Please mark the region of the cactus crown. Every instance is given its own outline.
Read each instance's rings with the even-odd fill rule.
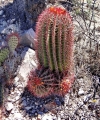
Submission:
[[[69,70],[70,68],[71,70],[72,62],[73,44],[73,34],[72,32],[73,28],[72,24],[72,20],[69,14],[65,9],[58,7],[51,7],[47,9],[39,16],[39,18],[36,26],[36,30],[37,48],[37,55],[40,65],[43,65],[45,67],[49,67],[50,69],[50,70],[58,72],[64,72]]]

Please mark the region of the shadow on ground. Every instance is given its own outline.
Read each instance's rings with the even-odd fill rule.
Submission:
[[[46,98],[38,98],[32,95],[27,89],[26,87],[22,95],[21,96],[21,110],[22,110],[26,113],[24,114],[28,114],[30,118],[31,117],[37,117],[38,115],[42,115],[49,112],[52,112],[53,109],[56,109],[56,107],[64,105],[64,98],[59,96],[52,96],[52,95]]]

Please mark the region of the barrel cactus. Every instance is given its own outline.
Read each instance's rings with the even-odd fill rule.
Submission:
[[[53,83],[55,78],[53,73],[52,72],[51,73],[49,69],[45,69],[42,67],[40,68],[35,71],[31,71],[31,73],[29,77],[29,81],[28,82],[27,87],[30,92],[37,97],[41,98],[46,97],[52,93],[53,89]]]
[[[44,10],[39,17],[36,26],[36,41],[37,39],[36,46],[36,52],[38,60],[39,66],[42,66],[43,69],[48,69],[50,70],[50,73],[48,75],[45,70],[44,71],[44,72],[39,72],[42,74],[40,75],[36,74],[38,73],[33,74],[34,78],[33,76],[32,80],[29,80],[28,87],[31,92],[33,92],[33,94],[40,97],[42,96],[43,97],[49,95],[49,93],[52,93],[54,95],[64,95],[68,92],[70,88],[74,78],[73,73],[73,42],[74,44],[73,35],[73,26],[71,17],[67,11],[64,8],[56,6],[52,6],[54,7],[50,7]],[[48,76],[51,76],[51,72],[53,76],[53,78],[49,78]],[[41,71],[41,67],[37,70]],[[45,73],[45,76],[41,77],[44,73]],[[45,81],[44,79],[45,77]]]
[[[64,73],[68,72],[72,70],[73,63],[72,59],[73,53],[73,26],[71,17],[67,11],[63,8],[54,6],[49,8],[48,8],[44,11],[42,13],[39,17],[38,20],[36,27],[36,36],[37,42],[36,47],[37,53],[37,57],[40,64],[41,65],[45,67],[49,67],[51,71],[55,71],[57,73]]]
[[[8,47],[2,47],[0,50],[0,67],[4,61],[9,55],[9,51]]]

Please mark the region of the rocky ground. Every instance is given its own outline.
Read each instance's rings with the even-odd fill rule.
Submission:
[[[3,108],[3,120],[100,120],[100,68],[99,67],[100,59],[99,61],[100,56],[98,54],[98,59],[95,60],[93,56],[93,60],[91,65],[88,61],[88,39],[86,36],[84,37],[82,32],[80,32],[81,30],[80,26],[77,21],[73,17],[73,21],[75,28],[75,72],[76,76],[75,81],[70,91],[63,97],[55,96],[51,96],[47,98],[41,99],[35,97],[30,94],[26,88],[29,72],[37,67],[37,62],[35,52],[33,48],[34,48],[34,42],[32,42],[33,37],[35,33],[33,30],[34,29],[35,31],[35,20],[31,21],[31,24],[27,15],[29,11],[27,12],[23,12],[24,10],[24,6],[18,7],[16,8],[14,7],[20,3],[16,4],[16,0],[13,4],[13,0],[0,0],[0,41],[5,40],[6,35],[10,33],[12,31],[17,31],[20,35],[21,39],[20,43],[20,47],[15,51],[14,55],[15,56],[10,59],[9,63],[7,59],[4,64],[8,65],[10,69],[9,68],[8,72],[14,74],[15,76],[13,80],[13,86],[10,87],[6,86],[5,91],[4,103]],[[99,7],[97,7],[95,11],[95,19],[96,23],[95,28],[96,32],[95,37],[96,35],[96,42],[98,42],[99,46],[99,50],[97,51],[96,50],[94,46],[95,46],[95,42],[93,40],[92,49],[93,47],[93,52],[96,52],[100,53],[100,11]],[[71,11],[70,13],[74,16],[66,1],[64,0],[60,1],[60,3],[65,7]],[[40,9],[46,8],[42,1],[40,5]],[[2,67],[0,67],[0,75],[2,75],[4,71]],[[23,7],[23,11],[19,16],[19,12]],[[20,1],[25,5],[25,1],[21,0]],[[39,13],[35,12],[34,15],[37,14],[36,18],[40,12]],[[98,0],[96,4],[100,6]],[[80,21],[82,20],[78,17],[76,18]],[[95,74],[95,68],[99,68],[99,69],[97,69]],[[92,30],[94,23],[93,25],[92,23],[91,28]],[[33,10],[37,7],[33,7],[32,10]],[[37,4],[35,1],[35,5],[37,6]],[[89,23],[88,19],[86,22]],[[83,36],[84,39],[80,38]],[[50,2],[53,4],[53,1]],[[48,4],[46,1],[46,5]],[[29,15],[32,17],[35,17],[33,16]],[[33,29],[29,29],[32,27]],[[97,65],[96,67],[94,66]]]

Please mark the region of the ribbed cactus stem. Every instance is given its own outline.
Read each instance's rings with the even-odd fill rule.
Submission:
[[[39,16],[39,17],[36,28],[36,32],[37,46],[37,55],[40,65],[44,66],[45,67],[49,67],[50,69],[50,70],[58,72],[64,72],[69,70],[72,65],[72,61],[73,47],[73,35],[72,31],[73,29],[72,20],[69,14],[65,9],[58,7],[51,7],[47,9]]]

